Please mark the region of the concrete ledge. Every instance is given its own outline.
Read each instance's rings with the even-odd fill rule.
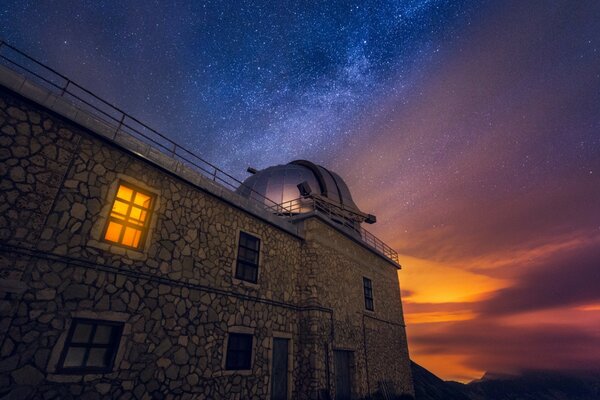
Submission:
[[[16,92],[20,92],[21,87],[25,81],[25,77],[20,75],[8,68],[0,64],[0,83],[4,86]]]
[[[84,112],[78,112],[74,121],[88,129],[93,131],[107,138],[112,139],[116,130],[116,128],[109,123],[91,114]]]

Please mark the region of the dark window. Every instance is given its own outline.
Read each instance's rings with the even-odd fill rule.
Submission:
[[[248,281],[253,283],[257,282],[259,258],[260,239],[244,232],[240,232],[236,271],[235,277],[238,279]]]
[[[112,370],[114,361],[120,340],[123,328],[123,324],[118,322],[83,319],[74,319],[70,328],[60,360],[59,365],[60,372],[84,373],[92,373],[109,372]]]
[[[374,311],[373,294],[372,281],[369,279],[365,277],[363,277],[364,296],[365,302],[365,307],[367,310]]]
[[[247,370],[251,369],[252,346],[253,338],[251,334],[230,333],[228,342],[226,364],[226,370]]]

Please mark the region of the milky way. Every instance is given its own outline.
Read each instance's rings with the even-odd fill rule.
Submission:
[[[190,2],[176,6],[149,5],[144,1],[123,6],[122,2],[46,3],[17,1],[3,6],[2,34],[9,42],[26,50],[162,131],[181,143],[186,143],[202,156],[238,176],[250,165],[262,167],[304,157],[327,163],[338,147],[353,142],[353,127],[368,115],[364,113],[379,97],[391,92],[402,92],[423,64],[438,50],[440,38],[451,37],[468,18],[470,9],[466,4],[423,0],[406,2],[325,2],[309,5],[302,2]],[[398,81],[398,73],[407,77]]]
[[[597,369],[600,364],[600,149],[600,1],[420,1],[318,2],[190,2],[171,5],[146,2],[48,2],[4,1],[0,7],[1,38],[33,55],[242,180],[247,166],[259,168],[305,158],[333,169],[346,179],[359,208],[378,215],[378,223],[369,228],[399,251],[403,268],[400,273],[411,357],[444,378],[466,381],[481,376],[484,371],[517,372],[529,369]]]

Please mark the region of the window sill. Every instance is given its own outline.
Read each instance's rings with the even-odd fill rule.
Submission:
[[[141,261],[145,261],[147,259],[147,255],[142,251],[124,247],[116,244],[111,244],[107,242],[102,241],[98,241],[94,239],[90,239],[87,243],[88,247],[92,247],[112,253],[116,255],[125,256],[133,260]]]
[[[75,373],[71,371],[67,371],[65,372],[60,372],[48,373],[46,379],[48,381],[58,383],[76,383],[84,381],[90,381],[99,379],[104,378],[113,378],[110,374],[114,374],[114,378],[116,378],[115,371],[108,371],[103,373],[97,372],[89,372]]]
[[[232,283],[235,285],[239,285],[247,287],[253,289],[258,289],[260,288],[260,284],[259,283],[255,283],[237,278],[233,277],[232,279]]]
[[[226,376],[237,375],[248,376],[253,375],[253,373],[252,369],[247,369],[249,370],[223,370],[213,375],[213,377]]]

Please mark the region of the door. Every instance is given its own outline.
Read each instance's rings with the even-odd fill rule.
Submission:
[[[271,400],[288,400],[288,357],[289,339],[273,338],[273,345],[272,373],[271,380]]]
[[[335,376],[335,394],[336,392],[335,400],[351,400],[351,368],[352,352],[350,351],[334,350]]]

